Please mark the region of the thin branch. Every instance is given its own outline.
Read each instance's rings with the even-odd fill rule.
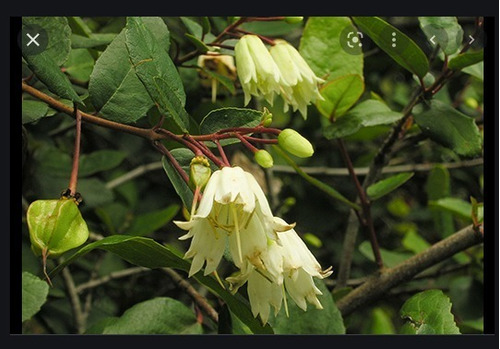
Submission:
[[[478,158],[475,159],[456,162],[442,163],[433,163],[411,164],[387,166],[383,167],[381,171],[382,174],[388,174],[404,172],[424,172],[431,171],[437,164],[448,169],[455,169],[479,166],[484,164],[484,158]],[[347,168],[317,167],[307,167],[301,167],[304,172],[310,175],[339,176],[349,176],[349,171]],[[276,172],[287,173],[296,173],[293,167],[285,165],[274,165],[272,169]],[[369,171],[369,167],[353,167],[354,170],[358,176],[366,175]]]
[[[163,168],[162,162],[158,161],[147,164],[141,165],[130,171],[106,183],[106,188],[112,189],[120,185],[136,178],[151,171],[157,170]]]
[[[81,334],[85,331],[85,317],[82,310],[82,306],[71,274],[68,268],[64,268],[62,271],[62,277],[63,277],[70,300],[72,308],[73,316],[75,321],[75,325],[78,333]]]
[[[191,297],[198,307],[204,311],[215,323],[218,323],[218,314],[212,306],[208,302],[205,297],[200,294],[192,287],[190,283],[183,279],[181,275],[180,275],[174,270],[170,268],[162,268],[162,270],[166,272],[172,279],[175,282],[183,289],[185,290],[187,294]]]
[[[412,279],[415,275],[436,264],[449,258],[455,254],[468,248],[483,242],[483,236],[475,231],[471,224],[445,239],[433,245],[424,251],[412,257],[395,267],[382,270],[369,277],[366,282],[342,298],[336,303],[344,318],[360,307],[376,300],[385,294],[389,290],[395,286]]]
[[[114,280],[136,274],[152,270],[150,268],[140,267],[133,267],[115,272],[111,272],[111,273],[100,278],[91,280],[85,283],[78,285],[75,289],[75,293],[79,294],[88,289],[94,288]]]
[[[70,191],[70,196],[75,196],[77,187],[78,175],[79,165],[80,151],[81,129],[81,112],[77,108],[75,103],[74,105],[76,124],[75,138],[73,155],[73,159],[71,173],[68,187]]]

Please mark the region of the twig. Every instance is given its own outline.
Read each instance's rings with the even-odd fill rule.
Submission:
[[[121,278],[140,273],[152,270],[150,268],[140,267],[133,267],[115,272],[111,272],[111,273],[100,278],[91,280],[85,283],[79,284],[75,289],[76,293],[79,294],[88,289],[97,287],[110,281]]]
[[[381,171],[382,174],[388,174],[404,172],[424,172],[431,171],[437,164],[448,169],[454,169],[478,166],[483,165],[484,161],[482,157],[476,159],[446,163],[433,163],[411,164],[387,166],[383,167]],[[317,167],[307,167],[301,167],[304,172],[310,175],[339,176],[349,176],[349,172],[347,168]],[[285,165],[274,165],[272,169],[276,172],[287,173],[296,173],[293,167]],[[369,167],[354,167],[353,169],[358,176],[366,175],[369,171]]]
[[[429,267],[447,259],[455,254],[468,248],[483,242],[483,236],[475,231],[471,224],[445,239],[433,245],[424,251],[412,257],[395,267],[382,270],[369,277],[366,282],[342,298],[336,304],[344,317],[350,314],[360,307],[376,300],[393,287],[411,279],[416,275]]]
[[[75,324],[78,334],[82,334],[85,330],[85,317],[82,311],[81,303],[77,292],[75,286],[72,276],[68,268],[64,268],[62,271],[62,277],[63,277],[70,300]]]
[[[126,182],[134,179],[148,172],[160,169],[164,168],[163,167],[162,163],[159,161],[153,162],[145,165],[141,165],[130,171],[106,183],[106,188],[112,189]]]
[[[212,306],[207,302],[206,298],[201,295],[192,287],[190,283],[185,280],[174,270],[170,268],[162,268],[162,270],[166,272],[172,279],[175,282],[183,289],[185,290],[187,294],[191,297],[198,307],[204,311],[215,323],[218,323],[218,314]]]

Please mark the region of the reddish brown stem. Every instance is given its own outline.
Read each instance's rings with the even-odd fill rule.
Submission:
[[[242,144],[246,146],[252,153],[256,153],[259,149],[258,149],[246,140],[244,136],[243,136],[238,133],[233,134],[242,142]]]
[[[189,177],[187,174],[170,152],[161,142],[157,141],[156,140],[153,144],[159,151],[167,157],[171,164],[172,164],[179,174],[188,185],[189,183]]]
[[[213,141],[216,145],[220,155],[223,161],[226,165],[226,166],[230,167],[231,166],[229,161],[223,149],[223,148],[220,143],[217,139]]]
[[[72,168],[68,187],[70,191],[70,196],[75,196],[76,192],[78,176],[79,164],[80,147],[81,133],[81,123],[82,117],[80,111],[77,109],[76,104],[74,105],[76,124],[76,130],[74,148]]]

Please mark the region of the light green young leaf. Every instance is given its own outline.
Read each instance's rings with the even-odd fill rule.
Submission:
[[[400,313],[401,317],[407,321],[406,332],[416,334],[461,334],[455,322],[454,317],[451,311],[452,305],[448,297],[440,290],[435,289],[421,292],[416,294],[407,300],[401,308]]]
[[[481,50],[473,52],[467,52],[457,55],[450,59],[448,63],[448,67],[453,70],[460,70],[483,61],[483,56],[484,52],[481,48]]]
[[[323,129],[324,136],[328,139],[334,139],[348,136],[354,134],[363,127],[390,124],[402,118],[403,114],[401,113],[392,111],[386,104],[377,100],[370,99],[360,103],[334,122]]]
[[[330,119],[334,119],[343,115],[353,106],[363,93],[364,89],[364,83],[362,77],[356,74],[352,74],[337,78],[328,82],[321,88],[320,92],[324,99],[316,101],[316,106],[322,115]]]
[[[414,174],[414,172],[410,172],[406,173],[400,173],[396,175],[387,178],[379,181],[371,185],[367,188],[366,192],[371,199],[375,200],[391,192],[396,189],[402,185],[411,178]]]
[[[345,51],[342,47],[339,38],[346,28],[354,26],[348,17],[310,17],[307,21],[301,39],[299,47],[299,51],[316,75],[329,81],[339,77],[351,74],[356,74],[363,77],[363,54],[353,55]]]
[[[22,272],[22,322],[28,320],[38,312],[46,301],[49,290],[49,286],[47,283],[36,276],[28,272]]]
[[[417,44],[397,28],[378,17],[352,17],[355,23],[363,33],[367,34],[378,46],[404,68],[422,78],[426,75],[429,70],[429,63],[426,56]],[[397,43],[396,47],[393,46],[392,36],[396,37]]]
[[[429,201],[429,206],[435,208],[440,209],[453,214],[466,220],[470,220],[472,215],[472,205],[468,202],[464,200],[457,198],[450,197],[440,198],[441,199]]]
[[[432,201],[447,197],[450,195],[450,175],[448,169],[441,165],[436,165],[430,172],[425,186],[428,201]],[[452,213],[437,209],[431,208],[431,212],[434,221],[435,231],[439,232],[443,238],[452,234],[455,230]]]

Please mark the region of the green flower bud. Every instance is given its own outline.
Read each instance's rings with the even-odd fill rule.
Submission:
[[[312,145],[309,141],[293,129],[288,128],[281,131],[278,137],[278,143],[283,149],[296,156],[303,158],[312,156],[314,152]]]
[[[210,165],[208,161],[205,157],[201,156],[196,156],[191,160],[190,167],[190,177],[189,181],[191,186],[194,188],[198,187],[201,189],[203,189],[207,183],[211,175],[211,170]]]
[[[301,16],[288,16],[284,18],[285,22],[289,23],[290,24],[294,24],[299,23],[303,21],[303,17]]]
[[[58,257],[65,252],[81,245],[88,239],[89,233],[87,225],[81,214],[75,199],[63,197],[61,199],[55,200],[37,200],[30,204],[27,211],[27,221],[30,237],[32,251],[39,257],[45,249],[45,255],[52,258]]]
[[[254,153],[254,158],[257,163],[262,167],[264,168],[268,168],[273,166],[273,159],[270,153],[263,149],[261,149]]]
[[[464,100],[465,105],[469,107],[474,109],[478,108],[479,105],[477,100],[471,97],[469,97]]]
[[[267,127],[271,125],[273,118],[272,113],[270,113],[268,109],[264,107],[263,114],[261,118],[261,124],[265,127]]]

